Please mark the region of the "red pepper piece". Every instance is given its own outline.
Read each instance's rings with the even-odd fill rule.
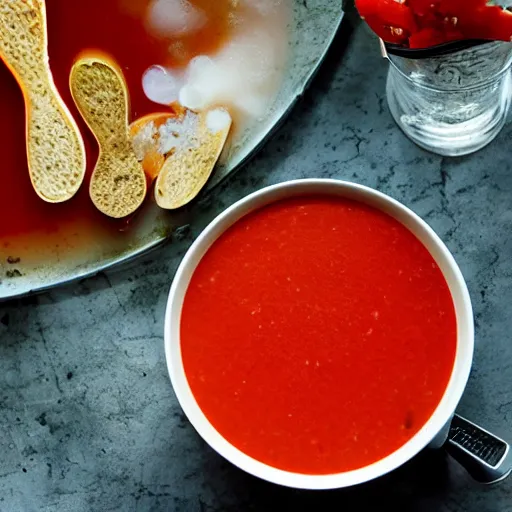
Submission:
[[[489,5],[488,0],[356,0],[357,7],[370,26],[381,38],[387,42],[410,45],[415,48],[427,47],[458,39],[482,39],[512,41],[512,13],[497,6]]]
[[[476,9],[472,12],[461,10],[458,16],[458,27],[464,34],[468,38],[480,38],[485,39],[510,41],[512,34],[512,13],[503,10],[499,7],[495,6],[485,6]]]
[[[434,13],[438,12],[438,9],[440,2],[439,0],[409,0],[408,4],[413,13],[417,16],[430,16]]]
[[[378,37],[389,43],[396,44],[406,44],[410,33],[406,31],[399,27],[391,27],[382,23],[382,20],[377,16],[370,15],[364,18],[369,26]]]
[[[434,28],[425,28],[414,34],[409,37],[409,48],[425,48],[444,43],[444,36],[442,32]]]
[[[386,26],[400,28],[410,33],[416,31],[417,27],[413,14],[409,8],[399,0],[359,0],[355,3],[361,16],[366,19],[370,17],[374,19],[378,18],[382,26]]]

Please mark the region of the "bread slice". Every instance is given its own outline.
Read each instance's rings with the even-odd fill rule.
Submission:
[[[0,57],[6,64],[21,87],[25,101],[26,119],[26,138],[28,165],[32,184],[37,194],[45,201],[55,203],[66,201],[75,195],[84,179],[86,167],[86,157],[83,139],[75,122],[56,89],[50,70],[47,43],[46,11],[44,0],[0,0]]]
[[[215,108],[197,114],[188,110],[182,122],[182,128],[177,135],[182,139],[174,148],[165,161],[156,181],[155,190],[155,196],[157,204],[164,209],[176,209],[185,205],[195,198],[206,184],[225,145],[232,123],[231,118],[226,110],[222,108]]]
[[[81,114],[98,141],[100,152],[90,183],[90,197],[97,208],[108,217],[123,218],[133,213],[143,203],[147,190],[147,183],[142,165],[136,158],[132,145],[129,132],[129,94],[122,72],[109,57],[99,54],[93,55],[82,56],[74,65],[70,75],[70,86],[73,98]]]

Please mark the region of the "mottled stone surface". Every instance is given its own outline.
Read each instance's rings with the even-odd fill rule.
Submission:
[[[132,267],[41,296],[0,305],[0,511],[162,511],[191,512],[308,510],[455,512],[507,512],[512,510],[512,479],[492,488],[478,486],[440,452],[422,454],[405,467],[375,482],[354,489],[321,493],[293,491],[268,484],[246,475],[221,459],[199,439],[179,409],[169,382],[164,359],[162,331],[167,292],[176,267],[193,238],[220,211],[248,193],[266,185],[293,178],[312,177],[344,178],[375,187],[402,201],[428,220],[454,253],[468,282],[476,315],[477,347],[473,372],[459,412],[512,440],[512,280],[512,175],[510,149],[512,125],[508,124],[497,141],[475,156],[451,160],[428,154],[410,143],[395,126],[387,110],[384,94],[386,63],[380,58],[377,45],[360,25],[354,32],[346,25],[321,72],[286,124],[251,164],[190,210],[190,229],[183,229],[171,244]]]

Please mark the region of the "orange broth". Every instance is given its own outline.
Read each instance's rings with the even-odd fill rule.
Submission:
[[[145,22],[145,14],[150,0],[46,0],[49,41],[50,64],[56,84],[64,100],[72,112],[84,135],[88,158],[88,176],[76,197],[64,204],[48,204],[37,197],[31,185],[26,161],[24,108],[22,95],[13,77],[0,60],[0,138],[2,150],[0,200],[0,251],[3,247],[16,246],[17,238],[30,239],[31,250],[37,250],[36,241],[46,246],[68,237],[85,248],[97,234],[115,232],[124,227],[126,223],[110,221],[95,210],[88,196],[88,179],[96,161],[97,153],[96,143],[82,121],[72,101],[68,84],[70,68],[77,57],[84,50],[99,49],[113,56],[125,73],[131,96],[132,120],[152,112],[166,110],[161,106],[151,103],[144,95],[141,82],[144,71],[151,65],[159,64],[171,67],[181,66],[197,54],[213,52],[221,46],[229,36],[229,0],[190,0],[191,4],[201,8],[207,16],[207,23],[198,32],[180,39],[158,38],[150,34]],[[181,51],[178,62],[169,49],[172,44],[180,45]]]
[[[181,348],[185,373],[195,399],[210,422],[225,439],[252,458],[279,469],[306,474],[329,474],[358,469],[386,457],[411,439],[430,418],[445,392],[455,361],[457,327],[453,301],[445,278],[426,248],[398,220],[359,202],[323,197],[283,200],[246,216],[230,228],[212,245],[195,270],[185,297],[181,320]]]

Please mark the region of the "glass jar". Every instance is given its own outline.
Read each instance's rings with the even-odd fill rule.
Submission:
[[[422,59],[411,59],[388,54],[390,65],[387,82],[387,100],[394,119],[407,136],[420,146],[435,153],[448,156],[460,156],[479,150],[495,138],[505,123],[511,99],[511,81],[512,43],[490,42],[442,56]]]

